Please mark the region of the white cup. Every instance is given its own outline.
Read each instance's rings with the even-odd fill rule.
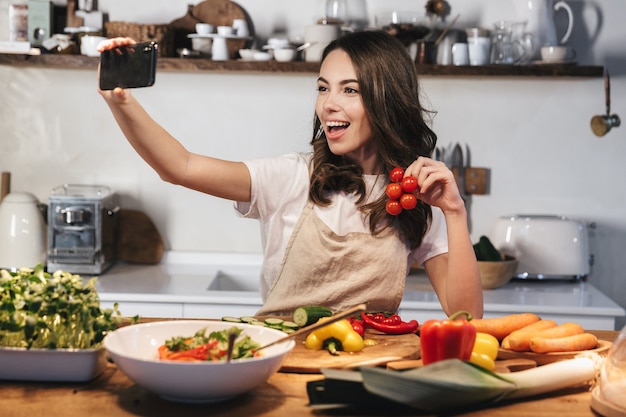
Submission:
[[[469,49],[467,43],[454,43],[451,49],[452,57],[452,61],[453,65],[458,66],[465,66],[469,65]]]
[[[85,35],[80,38],[80,46],[81,54],[83,55],[95,57],[100,56],[100,54],[97,50],[97,46],[98,46],[100,42],[105,40],[108,38],[100,36]]]
[[[234,28],[230,26],[217,26],[217,31],[218,35],[225,36],[232,35],[234,31]]]
[[[212,60],[217,61],[225,61],[229,59],[229,52],[227,43],[227,39],[223,37],[217,37],[213,40],[212,49],[211,47]]]
[[[575,51],[571,48],[564,46],[545,46],[541,48],[541,57],[543,62],[553,63],[566,62],[575,59],[576,55]]]
[[[213,25],[206,23],[196,23],[195,28],[197,34],[202,35],[207,35],[213,32]]]
[[[469,64],[473,66],[481,65],[485,65],[489,63],[490,57],[491,39],[489,30],[478,28],[470,28],[466,29],[468,46]]]
[[[233,22],[233,28],[237,36],[244,37],[249,37],[250,35],[248,25],[245,19],[234,19]]]

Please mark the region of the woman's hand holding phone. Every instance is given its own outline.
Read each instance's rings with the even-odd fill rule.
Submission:
[[[140,88],[154,85],[156,73],[156,64],[158,52],[158,45],[153,42],[136,43],[130,38],[114,38],[102,42],[97,48],[100,52],[99,81],[100,90],[106,91],[113,90],[117,87],[125,89],[132,88]]]

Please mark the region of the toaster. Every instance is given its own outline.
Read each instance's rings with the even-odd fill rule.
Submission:
[[[490,238],[494,246],[503,253],[516,257],[519,262],[514,278],[531,279],[559,279],[576,280],[585,278],[589,274],[592,258],[589,249],[587,225],[581,221],[557,215],[515,215],[498,218],[494,227]]]

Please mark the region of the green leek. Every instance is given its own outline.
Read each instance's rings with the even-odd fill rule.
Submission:
[[[595,379],[604,360],[598,354],[588,354],[522,371],[510,373],[493,372],[472,363],[455,359],[444,360],[421,367],[405,371],[388,370],[374,367],[362,367],[359,372],[321,369],[327,379],[348,379],[353,381],[359,375],[365,389],[375,395],[422,410],[432,412],[439,412],[491,404],[501,401],[528,397],[547,393],[587,383]]]

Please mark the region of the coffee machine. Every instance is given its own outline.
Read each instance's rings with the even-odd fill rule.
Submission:
[[[115,249],[117,218],[116,213],[120,210],[116,203],[116,195],[107,186],[93,185],[69,185],[65,184],[54,188],[49,198],[48,211],[48,247],[47,268],[49,272],[60,270],[75,273],[99,274],[105,271],[112,263],[115,257]]]

